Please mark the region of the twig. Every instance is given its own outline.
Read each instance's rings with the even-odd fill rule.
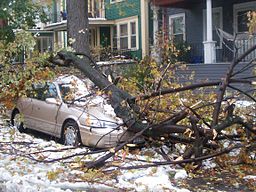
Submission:
[[[246,92],[240,89],[230,85],[227,86],[230,87],[230,88],[235,90],[243,94],[255,102],[256,102],[256,99],[252,96]]]
[[[214,126],[218,124],[218,120],[220,111],[221,105],[224,95],[226,91],[226,89],[230,82],[231,77],[233,73],[235,66],[239,64],[242,60],[243,59],[249,54],[256,49],[256,45],[254,45],[238,58],[234,60],[231,64],[227,73],[224,80],[223,81],[220,85],[219,90],[219,92],[217,96],[217,100],[213,113],[212,117],[213,119],[212,126]],[[237,51],[236,54],[237,56]]]
[[[133,166],[122,167],[113,165],[112,167],[116,167],[121,170],[126,170],[139,169],[143,169],[147,168],[160,166],[180,164],[185,163],[189,163],[201,161],[215,157],[231,152],[232,150],[240,148],[245,147],[245,145],[238,144],[231,147],[227,148],[215,153],[199,157],[195,158],[193,158],[177,161],[171,161],[155,162],[152,164],[137,165]]]

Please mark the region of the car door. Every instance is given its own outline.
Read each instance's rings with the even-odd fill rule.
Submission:
[[[58,96],[56,86],[52,83],[47,83],[44,87],[37,90],[38,94],[37,98],[33,98],[32,100],[33,104],[32,114],[35,124],[34,128],[40,131],[53,135],[56,131],[56,120],[60,105],[46,102],[46,98],[53,98],[58,99]]]
[[[33,121],[31,118],[32,112],[32,98],[26,97],[22,98],[19,98],[18,102],[17,103],[17,108],[19,109],[21,113],[24,117],[24,125],[25,127],[29,127],[29,128],[34,126]]]

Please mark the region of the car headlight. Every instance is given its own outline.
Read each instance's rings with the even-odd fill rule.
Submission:
[[[106,128],[106,129],[108,128],[115,129],[119,130],[120,129],[120,125],[116,122],[106,121],[108,120],[102,120],[90,117],[91,116],[86,116],[80,119],[80,123],[85,126],[90,127],[91,129],[95,128],[96,129],[102,129]]]

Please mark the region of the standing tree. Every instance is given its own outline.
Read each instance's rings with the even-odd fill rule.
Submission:
[[[88,0],[77,0],[75,1],[71,0],[67,0],[67,19],[68,17],[67,24],[67,29],[68,33],[69,43],[75,51],[80,53],[87,54],[89,53],[89,41],[88,39],[89,35],[88,14]]]

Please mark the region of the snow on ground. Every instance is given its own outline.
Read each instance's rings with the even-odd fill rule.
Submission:
[[[121,170],[115,179],[106,180],[101,182],[97,181],[93,183],[84,181],[89,177],[86,177],[87,172],[81,170],[77,159],[78,157],[71,158],[57,162],[48,163],[38,162],[32,159],[34,158],[38,160],[49,160],[79,153],[87,152],[90,150],[85,147],[73,149],[64,146],[57,143],[52,140],[48,141],[25,133],[20,133],[13,128],[3,126],[3,122],[0,121],[0,191],[13,192],[32,192],[36,191],[45,192],[55,192],[88,191],[168,191],[186,192],[190,190],[176,187],[171,181],[171,179],[182,179],[187,177],[186,171],[176,166],[166,166],[136,170]],[[128,160],[128,158],[138,159],[146,161],[149,158],[144,155],[136,155],[128,154],[124,160],[119,164],[123,166],[128,166],[142,164],[142,161]],[[162,157],[152,150],[151,152],[150,160],[155,161],[163,161]],[[82,158],[84,156],[79,156],[82,160],[92,160],[103,154],[91,155],[86,156],[87,159]],[[59,152],[51,152],[52,150],[66,149]],[[43,150],[46,152],[37,152]]]

